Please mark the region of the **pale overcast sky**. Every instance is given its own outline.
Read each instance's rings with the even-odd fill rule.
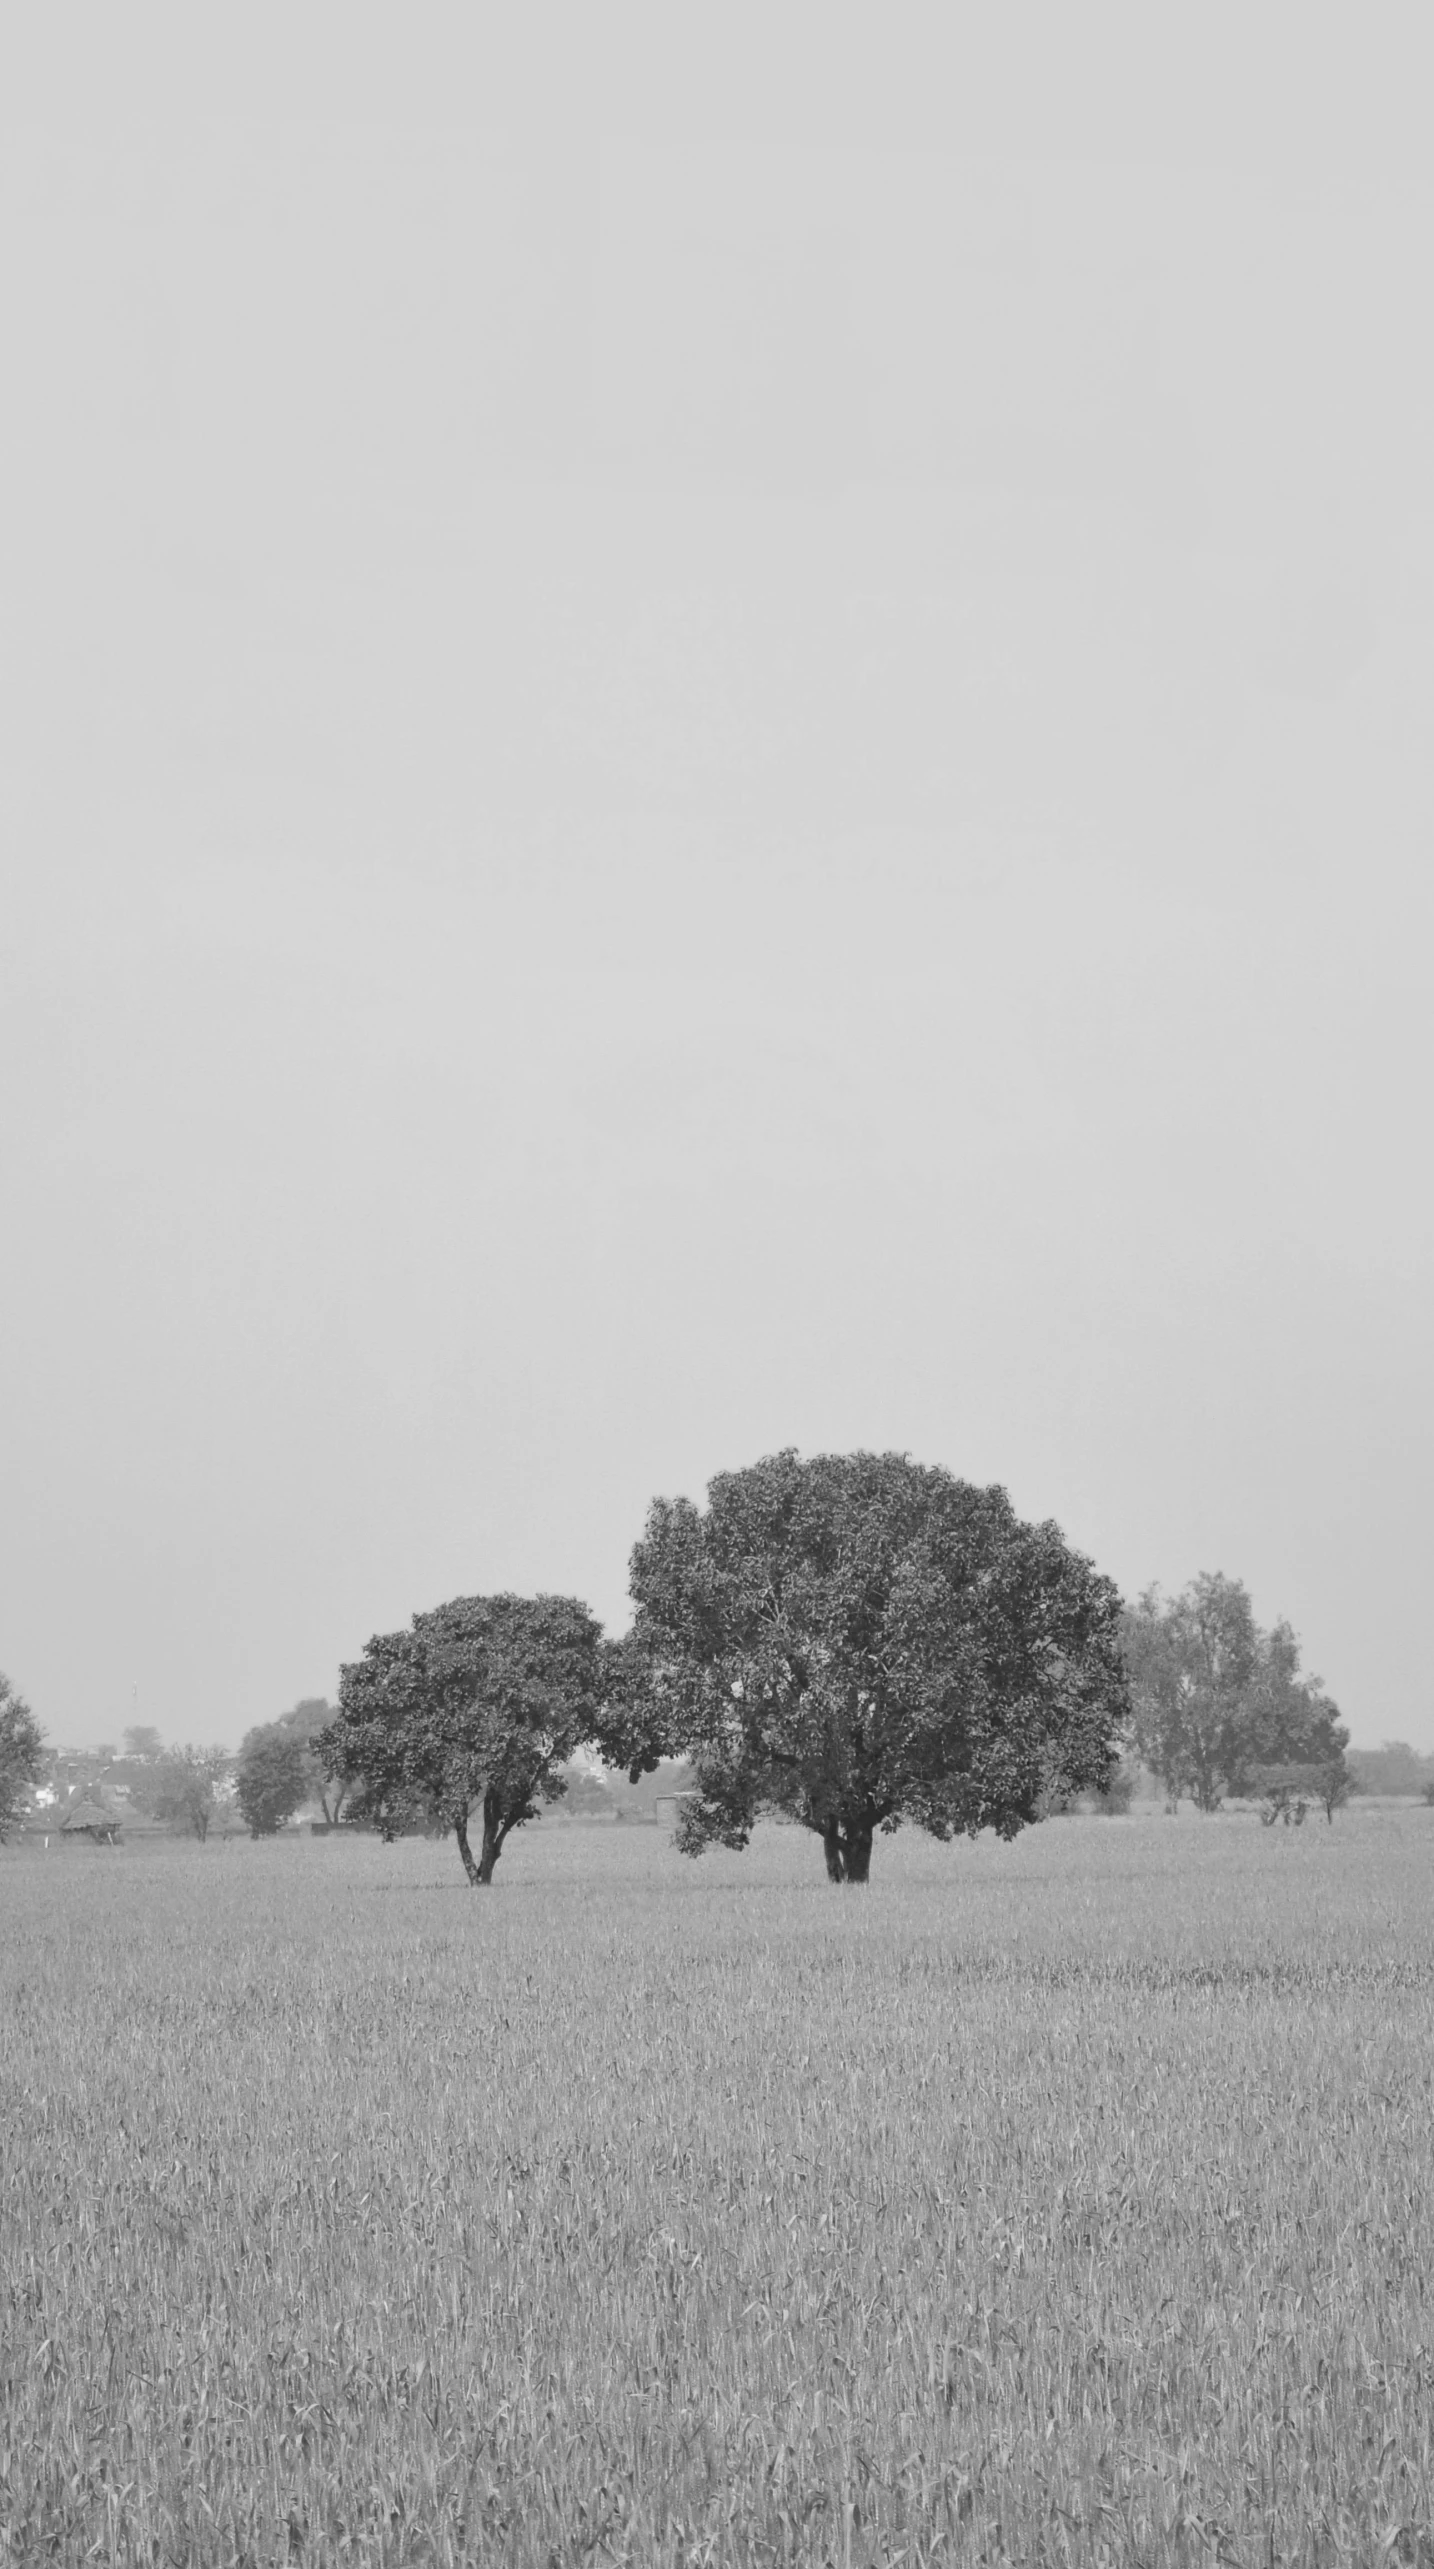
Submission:
[[[1420,13],[1266,11],[941,11],[753,15],[614,12],[30,12],[0,62],[0,1659],[57,1741],[112,1739],[135,1717],[174,1738],[227,1739],[334,1681],[368,1635],[461,1590],[572,1590],[616,1627],[646,1503],[777,1448],[903,1447],[1051,1515],[1130,1592],[1219,1568],[1296,1627],[1361,1742],[1434,1739],[1426,1616],[1431,1523],[1430,913],[1434,807],[1434,229]]]

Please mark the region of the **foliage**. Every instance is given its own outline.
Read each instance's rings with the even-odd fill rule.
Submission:
[[[1215,1811],[1226,1796],[1247,1791],[1257,1770],[1298,1765],[1322,1770],[1319,1797],[1330,1817],[1349,1789],[1344,1754],[1348,1734],[1318,1677],[1300,1674],[1300,1645],[1287,1621],[1262,1631],[1242,1582],[1207,1572],[1170,1600],[1150,1587],[1124,1619],[1123,1642],[1134,1710],[1133,1737],[1139,1756],[1162,1780],[1171,1806],[1186,1792],[1203,1812]]]
[[[304,1699],[273,1722],[253,1728],[240,1747],[237,1797],[252,1834],[272,1834],[307,1802],[318,1801],[326,1822],[333,1826],[349,1816],[354,1790],[341,1780],[336,1786],[328,1777],[314,1745],[335,1714],[327,1698]]]
[[[334,1717],[335,1709],[326,1698],[301,1699],[289,1712],[280,1717],[279,1727],[299,1741],[303,1750],[306,1784],[303,1799],[318,1801],[326,1823],[336,1826],[351,1816],[352,1791],[343,1779],[330,1779],[316,1750],[316,1741]]]
[[[1129,1812],[1134,1798],[1137,1777],[1135,1768],[1123,1760],[1116,1765],[1106,1785],[1094,1795],[1095,1809],[1100,1816],[1124,1816]]]
[[[1354,1782],[1342,1751],[1317,1766],[1316,1797],[1324,1808],[1327,1822],[1332,1823],[1335,1810],[1344,1807],[1354,1792]]]
[[[7,1676],[0,1672],[0,1843],[4,1842],[19,1822],[31,1789],[41,1780],[45,1763],[40,1730],[31,1709]]]
[[[1425,1794],[1434,1783],[1434,1758],[1421,1756],[1410,1744],[1401,1740],[1387,1740],[1377,1750],[1351,1749],[1348,1756],[1354,1791],[1366,1793],[1401,1796]]]
[[[1273,1827],[1276,1821],[1301,1826],[1310,1807],[1321,1806],[1331,1824],[1334,1813],[1348,1799],[1352,1785],[1342,1761],[1260,1765],[1249,1770],[1245,1787],[1258,1797],[1262,1824]]]
[[[1203,1811],[1215,1810],[1240,1764],[1239,1729],[1257,1662],[1257,1635],[1248,1595],[1242,1585],[1219,1574],[1202,1574],[1178,1597],[1163,1605],[1157,1588],[1148,1589],[1125,1619],[1124,1644],[1134,1707],[1134,1742],[1141,1757],[1160,1777],[1171,1799],[1188,1791]]]
[[[436,1829],[453,1830],[469,1883],[488,1884],[508,1836],[566,1790],[562,1768],[597,1724],[602,1690],[602,1648],[599,1628],[585,1606],[570,1597],[501,1595],[460,1598],[413,1618],[411,1630],[373,1636],[360,1659],[342,1670],[339,1711],[314,1742],[327,1773],[360,1788],[354,1812],[391,1840],[425,1813]],[[482,1804],[482,1849],[475,1860],[467,1828],[475,1802]]]
[[[1250,1788],[1258,1796],[1261,1824],[1269,1828],[1277,1822],[1298,1827],[1302,1825],[1307,1814],[1318,1770],[1296,1765],[1263,1767],[1252,1770],[1247,1780]]]
[[[1257,1673],[1240,1750],[1244,1764],[1302,1764],[1323,1770],[1315,1797],[1328,1804],[1331,1791],[1338,1802],[1346,1797],[1349,1779],[1345,1755],[1349,1732],[1340,1723],[1338,1706],[1328,1697],[1318,1676],[1300,1674],[1300,1645],[1288,1622],[1280,1621],[1267,1633],[1258,1633]]]
[[[697,1789],[679,1821],[678,1843],[691,1854],[714,1842],[744,1848],[762,1811],[780,1812],[821,1836],[831,1879],[866,1882],[874,1834],[912,1821],[939,1838],[992,1826],[1007,1838],[1039,1815],[1044,1796],[1107,1785],[1127,1705],[1116,1590],[1048,1524],[1023,1524],[1000,1488],[980,1489],[894,1453],[801,1458],[789,1450],[711,1482],[705,1514],[687,1500],[655,1502],[631,1561],[636,1620],[608,1706],[609,1740],[621,1740],[633,1764],[651,1764],[660,1748],[691,1753]]]
[[[602,1776],[583,1763],[571,1762],[564,1769],[564,1806],[568,1817],[609,1818],[614,1817],[614,1801]]]
[[[237,1764],[236,1800],[242,1816],[253,1837],[276,1834],[308,1798],[310,1787],[310,1762],[304,1740],[282,1721],[251,1728],[241,1743]]]
[[[135,1725],[125,1729],[123,1736],[124,1752],[127,1759],[147,1764],[158,1762],[164,1753],[161,1735],[156,1727],[148,1725]]]
[[[217,1808],[217,1789],[229,1771],[230,1761],[225,1749],[187,1746],[161,1759],[132,1791],[137,1807],[181,1834],[190,1834],[205,1842]]]

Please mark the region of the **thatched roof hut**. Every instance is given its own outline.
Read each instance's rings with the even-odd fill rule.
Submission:
[[[102,1804],[97,1798],[87,1797],[67,1811],[61,1823],[61,1834],[87,1834],[95,1844],[117,1844],[120,1824],[117,1815]]]

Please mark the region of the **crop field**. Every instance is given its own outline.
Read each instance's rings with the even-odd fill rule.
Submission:
[[[544,1826],[512,1841],[490,1895],[467,1890],[452,1846],[345,1839],[0,1851],[0,2560],[131,2564],[416,2563],[1377,2562],[1434,2563],[1434,1810],[1366,1807],[1289,1832],[1240,1816],[1054,1821],[1010,1846],[880,1840],[869,1892],[830,1889],[815,1840],[770,1828],[746,1856],[684,1861],[657,1830]]]

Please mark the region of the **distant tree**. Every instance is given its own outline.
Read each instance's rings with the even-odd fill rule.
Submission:
[[[1421,1757],[1408,1742],[1387,1739],[1377,1750],[1355,1749],[1348,1752],[1348,1761],[1355,1791],[1368,1794],[1421,1795],[1434,1780],[1434,1759]]]
[[[1318,1676],[1300,1672],[1300,1644],[1289,1623],[1281,1620],[1267,1633],[1258,1633],[1257,1658],[1242,1735],[1242,1766],[1302,1768],[1309,1798],[1323,1806],[1328,1822],[1348,1796],[1353,1782],[1345,1756],[1349,1734]],[[1245,1777],[1237,1770],[1231,1789],[1240,1790]]]
[[[314,1744],[334,1717],[334,1708],[326,1698],[303,1699],[279,1719],[278,1727],[299,1741],[303,1752],[306,1783],[302,1799],[318,1800],[326,1823],[336,1825],[349,1815],[355,1791],[343,1778],[332,1779],[326,1775]]]
[[[1354,1791],[1353,1778],[1341,1748],[1338,1755],[1324,1761],[1317,1770],[1316,1794],[1325,1811],[1327,1822],[1332,1824],[1335,1810],[1344,1806]]]
[[[217,1808],[217,1789],[229,1771],[230,1761],[226,1750],[187,1746],[165,1757],[147,1773],[135,1795],[137,1806],[181,1834],[191,1834],[205,1842]]]
[[[1343,1754],[1349,1736],[1318,1677],[1300,1674],[1300,1644],[1286,1621],[1265,1632],[1257,1625],[1244,1584],[1219,1574],[1203,1574],[1177,1596],[1165,1600],[1151,1587],[1125,1616],[1123,1641],[1134,1710],[1134,1741],[1140,1757],[1161,1777],[1171,1804],[1187,1792],[1205,1813],[1217,1809],[1225,1796],[1260,1788],[1269,1774],[1299,1768],[1305,1772],[1307,1796],[1321,1800],[1329,1818],[1350,1787]]]
[[[5,1674],[0,1673],[0,1844],[18,1826],[31,1789],[39,1783],[46,1768],[40,1729],[27,1703]]]
[[[136,1725],[126,1729],[123,1734],[124,1750],[127,1758],[142,1763],[155,1763],[164,1755],[163,1744],[158,1728],[146,1725]]]
[[[570,1762],[564,1771],[565,1790],[564,1805],[568,1817],[582,1816],[587,1818],[616,1816],[615,1802],[602,1777],[583,1764]]]
[[[566,1790],[562,1769],[598,1722],[604,1660],[599,1627],[584,1605],[568,1597],[499,1595],[460,1598],[413,1618],[411,1630],[373,1636],[360,1659],[342,1670],[338,1713],[314,1743],[328,1774],[360,1788],[357,1811],[391,1839],[423,1812],[438,1829],[453,1831],[469,1884],[488,1884],[508,1836]],[[482,1811],[480,1853],[474,1858],[468,1827],[475,1806]]]
[[[1116,1766],[1106,1787],[1095,1795],[1095,1809],[1100,1816],[1125,1816],[1129,1811],[1136,1791],[1137,1770],[1123,1761]]]
[[[1249,1597],[1243,1585],[1220,1574],[1203,1574],[1178,1596],[1164,1601],[1152,1586],[1124,1620],[1123,1640],[1134,1711],[1134,1742],[1141,1759],[1162,1779],[1170,1802],[1188,1792],[1202,1811],[1214,1811],[1240,1770],[1243,1756],[1242,1726],[1258,1654],[1258,1639]]]
[[[1319,1771],[1301,1764],[1279,1765],[1253,1766],[1246,1779],[1247,1789],[1258,1796],[1262,1824],[1269,1828],[1281,1820],[1285,1826],[1302,1825],[1316,1788]]]
[[[1258,1796],[1263,1824],[1272,1827],[1276,1821],[1301,1826],[1308,1809],[1316,1804],[1324,1808],[1327,1820],[1332,1823],[1335,1810],[1343,1805],[1350,1792],[1350,1779],[1342,1759],[1331,1761],[1300,1761],[1251,1765],[1243,1782],[1243,1790]]]
[[[282,1721],[251,1728],[241,1743],[236,1766],[236,1801],[252,1837],[276,1834],[308,1798],[311,1788],[309,1756],[305,1740]]]
[[[762,1812],[786,1815],[820,1836],[832,1881],[866,1883],[875,1834],[913,1821],[940,1839],[990,1826],[1008,1838],[1039,1816],[1050,1796],[1108,1787],[1128,1706],[1116,1590],[1048,1524],[1023,1523],[1000,1488],[978,1488],[896,1453],[801,1457],[789,1450],[712,1480],[705,1513],[685,1499],[655,1502],[632,1558],[633,1633],[613,1654],[601,1746],[638,1773],[664,1753],[691,1756],[696,1786],[679,1822],[678,1843],[692,1855],[713,1841],[741,1849]]]

